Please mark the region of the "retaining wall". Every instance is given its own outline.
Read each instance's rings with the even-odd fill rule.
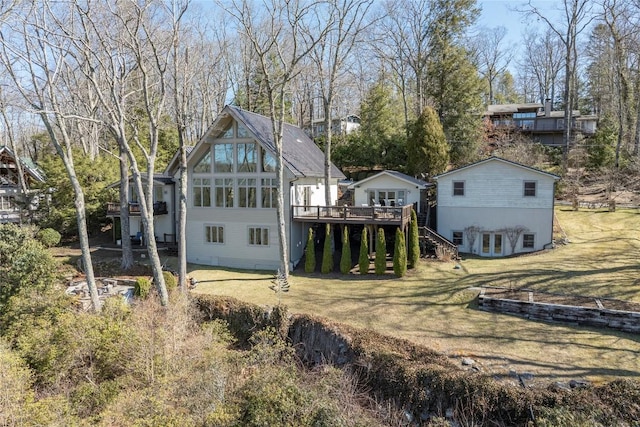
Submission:
[[[481,310],[492,312],[510,314],[534,320],[568,323],[574,325],[608,328],[625,332],[640,333],[640,312],[627,311],[608,309],[601,306],[595,308],[579,306],[575,306],[500,298],[495,298],[485,294],[486,290],[482,289],[478,297],[478,305]]]

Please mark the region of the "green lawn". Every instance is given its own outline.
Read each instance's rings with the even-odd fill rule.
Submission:
[[[455,268],[455,263],[424,261],[404,278],[350,275],[306,275],[298,270],[292,274],[290,292],[281,295],[281,301],[293,312],[308,312],[342,322],[409,339],[454,357],[473,357],[487,373],[507,374],[511,371],[535,373],[537,379],[567,380],[579,377],[597,381],[621,377],[640,378],[640,340],[637,336],[609,331],[535,322],[511,316],[481,312],[474,307],[475,287],[484,285],[523,287],[549,292],[617,298],[640,302],[640,268],[637,255],[640,248],[640,213],[636,211],[605,212],[601,211],[574,211],[557,209],[557,219],[571,242],[554,250],[519,257],[498,259],[469,258],[459,262],[460,268]],[[272,273],[233,271],[190,265],[190,274],[199,281],[197,292],[228,295],[261,305],[278,304],[278,297],[270,288]]]

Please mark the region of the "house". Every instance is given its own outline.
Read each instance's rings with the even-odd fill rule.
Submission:
[[[44,173],[29,158],[18,158],[12,150],[5,146],[0,146],[0,223],[19,223],[21,219],[21,214],[25,211],[35,211],[39,203],[38,192],[31,188],[36,183],[44,183],[45,179]],[[26,195],[19,182],[19,166],[21,171],[27,191]]]
[[[359,116],[352,114],[341,117],[332,119],[331,130],[332,128],[332,135],[347,135],[354,132],[360,128],[361,120]],[[326,125],[324,117],[320,117],[313,120],[311,124],[311,132],[314,137],[322,136],[326,134]]]
[[[485,256],[501,256],[540,250],[550,246],[553,238],[554,196],[555,182],[560,178],[556,175],[497,157],[490,158],[435,176],[434,179],[437,183],[437,232],[457,245],[460,251]]]
[[[155,174],[153,180],[153,209],[155,238],[157,242],[176,243],[176,185],[173,177],[165,174]],[[129,196],[128,208],[131,238],[137,244],[143,245],[143,226],[141,222],[141,215],[139,199],[132,180],[130,178],[129,187]],[[114,242],[121,238],[119,228],[121,215],[119,202],[111,202],[107,204],[107,211],[106,216],[112,220],[114,224],[113,231]],[[115,188],[119,187],[120,183],[114,183],[108,188]],[[146,178],[143,174],[143,186],[146,186]]]
[[[354,206],[372,206],[376,205],[385,206],[398,206],[413,205],[416,212],[426,211],[426,205],[427,197],[426,190],[434,185],[397,171],[385,170],[376,174],[351,184],[348,188],[354,192]]]
[[[564,111],[553,111],[551,101],[546,99],[545,104],[537,103],[510,104],[490,105],[484,115],[492,124],[495,130],[517,131],[544,145],[564,147],[564,142],[565,116]],[[576,109],[572,114],[572,130],[574,137],[578,135],[588,137],[596,132],[598,116],[594,115],[584,115]]]
[[[226,106],[190,153],[188,160],[189,188],[186,238],[187,242],[187,260],[192,263],[250,269],[278,269],[280,262],[276,207],[276,154],[271,119],[233,106]],[[289,258],[293,267],[302,258],[306,241],[307,223],[295,219],[294,210],[304,217],[325,204],[324,154],[300,128],[285,123],[283,135],[283,145],[285,225],[288,242]],[[332,165],[331,199],[337,200],[337,182],[346,177]],[[166,171],[176,173],[175,162]]]

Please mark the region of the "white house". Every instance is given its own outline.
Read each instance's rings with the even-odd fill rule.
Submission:
[[[18,223],[21,219],[21,214],[24,210],[31,211],[37,209],[39,201],[35,190],[29,188],[35,183],[43,183],[45,180],[44,174],[30,159],[24,158],[18,158],[11,149],[5,146],[0,146],[0,223]],[[19,165],[26,188],[27,193],[26,195],[20,185],[19,174]]]
[[[433,185],[424,181],[396,171],[386,170],[351,184],[348,188],[354,192],[354,202],[355,206],[372,206],[376,205],[385,206],[397,206],[414,205],[416,212],[420,212],[422,208],[422,202],[426,200],[425,190]]]
[[[555,182],[560,178],[553,174],[496,157],[486,159],[433,177],[437,183],[437,232],[457,245],[460,251],[485,256],[501,256],[544,249],[552,242],[553,234],[554,194]]]
[[[278,269],[280,262],[276,210],[276,160],[272,124],[269,118],[231,106],[226,106],[190,153],[188,159],[189,188],[186,238],[187,242],[187,260],[192,263],[250,269]],[[285,217],[290,261],[293,267],[302,258],[306,241],[306,224],[292,220],[291,205],[325,206],[324,165],[324,154],[302,130],[285,123],[283,139]],[[332,200],[337,200],[337,182],[345,176],[333,165],[331,190]]]

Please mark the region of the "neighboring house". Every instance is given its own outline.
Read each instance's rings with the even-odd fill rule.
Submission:
[[[437,186],[437,232],[457,245],[460,251],[485,256],[502,256],[545,249],[553,240],[554,188],[559,176],[496,157],[492,157],[436,176]]]
[[[5,146],[0,146],[0,223],[19,223],[21,219],[21,214],[24,210],[33,211],[37,209],[39,202],[36,191],[31,188],[34,183],[43,183],[45,180],[44,174],[29,158],[19,158],[14,154],[12,150]],[[25,184],[27,188],[27,194],[24,194],[19,182],[18,167],[18,161],[20,165]],[[25,202],[29,203],[25,206]]]
[[[280,264],[280,257],[276,210],[276,152],[270,118],[227,105],[193,149],[188,159],[189,182],[187,228],[187,260],[192,263],[250,269],[277,269]],[[283,135],[283,146],[285,224],[290,262],[294,267],[303,256],[306,239],[307,224],[293,219],[293,204],[301,215],[325,204],[324,167],[324,154],[300,128],[285,123]],[[331,199],[337,201],[337,182],[346,177],[332,165]],[[175,177],[178,168],[173,161],[166,170]]]
[[[563,137],[565,126],[564,111],[552,111],[551,101],[547,100],[544,105],[540,103],[508,104],[488,105],[485,117],[492,123],[495,130],[515,130],[527,135],[533,140],[549,146],[564,146]],[[594,134],[596,130],[598,117],[594,115],[583,115],[576,109],[572,114],[572,130],[574,137],[580,135],[588,137]]]
[[[434,185],[424,181],[396,171],[386,170],[351,184],[348,188],[354,191],[354,206],[398,206],[413,205],[417,213],[426,210],[426,205],[427,197],[426,190]]]
[[[356,115],[351,114],[346,116],[332,119],[332,135],[347,135],[359,129],[361,121],[360,117]],[[310,132],[315,137],[326,135],[326,124],[324,118],[323,117],[312,120]]]
[[[153,181],[153,198],[154,228],[156,241],[171,243],[176,242],[176,187],[173,177],[165,174],[155,174]],[[143,233],[139,200],[138,196],[133,184],[130,179],[129,188],[129,201],[128,206],[131,237],[135,244],[144,244],[144,240],[141,237]],[[107,217],[112,219],[114,224],[114,240],[119,240],[121,237],[117,230],[121,230],[119,225],[121,215],[119,202],[110,202],[107,206]],[[120,184],[116,182],[108,187],[112,188],[118,188]],[[146,186],[146,179],[143,175],[143,186]]]

